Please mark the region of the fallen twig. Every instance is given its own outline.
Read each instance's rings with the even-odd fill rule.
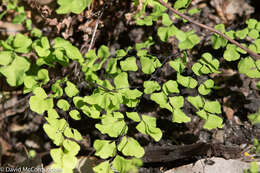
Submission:
[[[14,34],[25,30],[22,24],[15,24],[7,22],[4,22],[0,21],[0,32],[5,32]]]

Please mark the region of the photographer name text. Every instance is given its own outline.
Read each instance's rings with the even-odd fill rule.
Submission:
[[[62,173],[62,169],[56,168],[47,168],[31,167],[18,167],[14,168],[10,167],[0,167],[0,172],[8,172],[12,173],[27,172],[31,172],[31,173],[35,172],[39,173],[37,172],[46,173]]]

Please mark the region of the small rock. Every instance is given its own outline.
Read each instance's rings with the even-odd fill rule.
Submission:
[[[191,164],[183,166],[169,170],[163,173],[166,173],[211,173],[243,173],[243,170],[248,169],[249,169],[250,165],[250,163],[248,162],[242,162],[244,161],[229,159],[231,160],[226,160],[222,158],[213,157],[213,158],[208,159],[204,159],[198,160],[195,164]],[[258,165],[260,164],[259,162]]]

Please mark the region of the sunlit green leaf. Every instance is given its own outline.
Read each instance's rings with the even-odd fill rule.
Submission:
[[[177,0],[174,4],[174,8],[177,9],[181,8],[185,8],[190,4],[191,0]]]
[[[139,25],[143,26],[144,25],[148,26],[152,26],[153,22],[153,20],[152,16],[148,16],[144,17],[144,19],[138,19],[136,20],[136,24]]]
[[[103,162],[102,162],[93,168],[93,170],[97,173],[114,173],[110,167],[110,165],[109,161],[105,161]]]
[[[37,37],[38,38],[42,36],[42,31],[41,30],[37,28],[33,28],[31,32],[31,34],[33,37]]]
[[[204,107],[205,110],[211,113],[215,113],[220,114],[221,112],[221,106],[219,102],[217,101],[206,101]]]
[[[115,142],[114,142],[107,140],[95,140],[93,145],[96,151],[95,155],[101,157],[103,159],[107,159],[109,157],[113,157],[116,153],[116,147]]]
[[[194,96],[188,96],[187,98],[187,102],[188,100],[195,108],[199,110],[201,108],[204,106],[204,102],[203,99],[199,96],[192,97]]]
[[[156,118],[150,116],[144,115],[142,115],[142,120],[136,127],[136,129],[140,132],[144,134],[150,135],[155,141],[159,141],[161,139],[162,135],[162,131],[158,128],[156,126]]]
[[[153,41],[153,37],[151,36],[149,36],[147,40],[143,43],[136,43],[135,47],[137,51],[138,50],[139,51],[144,48],[148,48],[152,45],[156,43]]]
[[[26,19],[26,14],[25,13],[21,13],[17,15],[16,15],[12,21],[12,23],[16,24],[20,24],[24,22]]]
[[[256,85],[258,89],[259,91],[260,89],[260,81],[258,81]]]
[[[29,101],[30,107],[31,110],[38,113],[39,114],[43,114],[43,112],[47,110],[52,108],[53,106],[53,100],[51,99],[41,99],[40,97],[36,96],[31,96]]]
[[[117,147],[119,151],[120,151],[126,156],[133,156],[139,158],[143,157],[143,156],[145,152],[142,146],[133,138],[130,137],[126,138],[128,137],[123,137],[121,140],[121,141]]]
[[[167,96],[162,92],[158,92],[160,93],[152,93],[150,99],[154,101],[158,104],[159,104],[161,108],[165,108],[171,111],[172,111],[172,107],[170,105],[167,100]]]
[[[137,71],[138,69],[137,65],[136,64],[136,58],[134,57],[129,57],[125,60],[120,62],[121,69],[124,71]]]
[[[260,53],[260,39],[256,39],[254,42],[255,47],[256,45],[257,51],[255,52]]]
[[[213,114],[208,114],[208,116],[206,120],[204,126],[203,124],[203,128],[210,130],[217,128],[221,128],[223,127],[222,122],[223,124],[223,119]]]
[[[122,92],[125,98],[126,97],[128,99],[135,99],[139,97],[143,94],[142,92],[136,89],[133,90],[127,89]]]
[[[76,156],[71,155],[69,151],[68,153],[66,152],[65,151],[62,159],[63,163],[62,162],[63,168],[64,169],[67,171],[65,172],[72,173],[73,168],[75,168],[77,164],[77,160]]]
[[[71,59],[72,60],[79,61],[77,62],[82,63],[84,60],[81,53],[80,52],[77,47],[73,46],[70,42],[62,38],[58,37],[56,37],[54,41],[54,46],[52,47],[56,48],[61,49],[66,52],[67,57]],[[64,56],[60,56],[62,55],[56,57],[59,57],[59,59],[64,58]]]
[[[56,110],[54,109],[49,109],[48,112],[48,117],[56,119],[60,117],[59,116]]]
[[[182,110],[177,108],[178,109],[174,109],[172,118],[172,122],[182,123],[186,123],[191,121],[190,117],[187,116]]]
[[[203,53],[202,57],[199,62],[203,65],[202,66],[199,70],[199,73],[202,74],[207,74],[215,72],[218,72],[219,62],[217,59],[212,59],[212,55],[211,54],[207,52],[208,53]]]
[[[196,75],[200,76],[201,75],[201,71],[200,71],[203,66],[201,63],[195,63],[194,65],[193,63],[192,70]],[[210,71],[206,71],[207,73]]]
[[[82,136],[77,129],[75,129],[67,127],[68,128],[65,128],[64,132],[64,136],[66,136],[68,138],[72,138],[76,140],[82,140],[83,139]]]
[[[257,173],[259,171],[259,167],[256,161],[254,161],[250,163],[250,170],[249,168],[250,172],[251,173]]]
[[[61,6],[55,11],[59,14],[63,14],[70,13],[70,12],[78,14],[82,12],[86,7],[90,5],[92,1],[90,0],[58,0],[57,3]]]
[[[225,47],[227,43],[227,40],[217,34],[213,34],[211,38],[212,43],[212,47],[215,49],[219,49],[221,47]],[[224,24],[219,24],[214,27],[214,28],[222,32],[223,33],[225,33],[225,28]]]
[[[63,152],[61,148],[55,148],[50,150],[50,154],[52,158],[54,161],[55,162],[58,164],[61,164],[62,162]]]
[[[223,55],[224,59],[228,61],[234,61],[239,59],[240,58],[240,54],[238,53],[236,48],[237,48],[236,46],[232,44],[228,44],[225,51]]]
[[[63,99],[59,99],[61,100],[58,100],[57,105],[58,107],[64,111],[65,111],[69,110],[70,106],[67,100]]]
[[[254,29],[256,27],[257,21],[256,19],[249,19],[246,21],[246,25],[247,24],[249,29]]]
[[[126,112],[126,116],[132,120],[136,122],[140,122],[141,120],[137,112]]]
[[[236,48],[236,49],[239,53],[243,54],[247,54],[247,52],[239,47]],[[247,47],[247,45],[243,43],[241,43],[242,46]]]
[[[15,49],[16,52],[23,53],[28,53],[30,50],[30,45],[32,44],[32,40],[28,37],[24,35],[19,33],[19,34],[16,35],[13,41],[13,45]]]
[[[255,29],[253,29],[249,31],[248,36],[254,39],[257,39],[259,36],[259,31]]]
[[[157,33],[157,34],[159,37],[163,42],[167,42],[169,37],[168,33],[169,29],[169,27],[164,27],[162,26],[158,28]]]
[[[230,30],[224,33],[229,37],[233,39],[235,38],[235,31],[234,30]]]
[[[113,168],[117,170],[118,172],[123,173],[133,172],[134,173],[138,171],[137,167],[138,167],[142,166],[142,162],[141,159],[134,158],[132,159],[125,159],[122,157],[118,155],[117,155],[113,161]]]
[[[69,112],[70,117],[75,120],[80,120],[81,118],[80,114],[77,110],[73,110]]]
[[[169,64],[173,69],[180,73],[186,68],[186,63],[184,62],[183,61],[181,58],[178,58],[173,61],[170,61]]]
[[[181,49],[179,50],[191,49],[197,44],[201,41],[200,40],[199,38],[195,33],[194,35],[193,31],[192,31],[185,33],[185,37],[184,38],[176,37],[181,41],[179,42],[178,47]],[[179,33],[176,33],[176,36],[178,36]]]
[[[78,94],[79,92],[79,91],[76,86],[76,84],[75,86],[72,82],[68,81],[67,80],[66,85],[67,85],[64,90],[65,90],[65,92],[68,97],[72,97]]]
[[[98,49],[98,55],[97,56],[102,59],[108,58],[110,54],[109,52],[109,48],[107,46],[103,45]]]
[[[260,30],[260,22],[257,22],[256,26],[255,27],[259,32]]]
[[[141,101],[138,99],[125,99],[123,103],[124,104],[129,107],[133,108],[137,106],[137,104]]]
[[[64,138],[61,132],[55,127],[49,124],[45,124],[44,123],[43,128],[45,132],[48,136],[51,140],[52,138],[53,143],[58,146],[60,146],[62,143],[64,139]]]
[[[127,73],[125,72],[123,72],[119,74],[114,78],[114,83],[117,89],[124,89],[129,88],[128,77]]]
[[[12,53],[11,51],[0,51],[0,65],[5,65],[3,66],[10,64],[12,61],[13,60]]]
[[[173,97],[169,97],[169,101],[171,105],[172,105],[174,109],[178,109],[182,107],[183,107],[184,103],[184,100],[183,96],[177,96]]]
[[[204,95],[208,95],[206,94],[210,93],[211,89],[212,88],[214,87],[214,81],[210,79],[208,80],[207,80],[199,86],[198,90],[200,94]]]
[[[30,97],[29,101],[30,107],[31,110],[38,113],[38,114],[42,114],[45,111],[53,108],[53,99],[49,98],[47,100],[47,96],[45,92],[42,88],[38,87],[36,88],[35,88],[33,92],[34,92],[35,95]]]
[[[0,74],[4,75],[5,76],[7,81],[10,86],[18,86],[22,84],[26,75],[25,76],[25,72],[29,70],[30,66],[30,62],[25,58],[20,56],[15,55],[14,59],[10,65],[6,66],[0,67]]]
[[[55,82],[53,85],[52,83],[51,90],[55,93],[54,97],[61,97],[63,94],[63,89],[61,87],[59,82]]]
[[[205,122],[203,126],[203,128],[210,130],[217,128],[221,128],[223,127],[222,122],[223,124],[223,119],[213,114],[208,113],[204,110],[199,110],[201,111],[197,111],[196,114],[200,116],[201,118],[205,120]]]
[[[254,114],[250,114],[248,117],[252,124],[256,124],[260,123],[260,108],[257,110],[259,111]]]
[[[42,57],[46,57],[50,55],[50,50],[46,49],[43,48],[39,46],[35,46],[34,48],[36,52],[38,55],[38,56]]]
[[[10,35],[5,41],[1,40],[0,39],[1,45],[4,49],[5,50],[14,50],[13,46],[12,45],[14,38],[14,36]]]
[[[162,17],[162,21],[163,25],[168,26],[169,26],[173,23],[170,18],[168,14],[164,13],[163,13]]]
[[[257,48],[255,44],[250,44],[248,47],[248,49],[256,53],[257,53],[258,49],[257,51]]]
[[[164,83],[162,88],[164,93],[167,95],[173,93],[178,93],[180,92],[178,88],[178,84],[177,82],[172,80],[169,80],[165,83]]]
[[[237,37],[241,39],[245,39],[245,38],[247,35],[249,31],[248,28],[244,28],[246,29],[236,31],[236,37]]]
[[[182,76],[182,75],[178,73],[177,76],[177,82],[185,87],[190,88],[195,88],[197,85],[197,81],[191,77],[189,76]]]
[[[38,80],[42,80],[43,82],[43,84],[47,84],[50,79],[49,78],[49,74],[48,70],[44,69],[40,69],[37,74],[37,76]]]
[[[207,120],[208,116],[208,113],[204,110],[203,109],[196,112],[196,114],[200,116],[202,119]]]
[[[107,72],[111,74],[114,74],[118,72],[117,65],[117,59],[115,58],[110,58],[107,63],[106,69],[106,73]]]
[[[189,10],[188,9],[188,14],[192,15],[195,14],[199,13],[201,11],[197,8],[193,8]]]
[[[108,134],[111,137],[118,137],[120,135],[126,134],[126,133],[128,130],[128,128],[124,120],[124,115],[118,112],[114,112],[114,116],[110,115],[106,115],[102,117],[101,122],[101,124],[96,124],[95,126],[100,132],[104,134]]]
[[[260,71],[258,70],[254,60],[250,57],[246,57],[248,58],[241,59],[238,65],[239,72],[245,74],[250,77],[253,78],[260,78]]]
[[[146,94],[150,94],[154,92],[155,91],[159,91],[161,88],[159,84],[155,81],[144,81],[144,85],[143,83],[145,89],[144,90],[145,95]]]
[[[155,60],[148,57],[141,57],[140,60],[142,68],[142,71],[146,74],[150,74],[154,72],[156,67]]]
[[[209,74],[204,71],[204,68],[207,68],[210,72],[211,73],[218,73],[219,63],[220,62],[216,59],[213,59],[211,54],[207,52],[202,54],[202,58],[200,59],[200,63],[204,64],[203,65],[203,66],[200,70],[200,72],[204,74]]]
[[[157,33],[157,34],[161,40],[161,41],[166,42],[167,42],[169,37],[174,36],[178,30],[174,25],[165,27],[163,26],[158,28]]]
[[[76,142],[66,139],[63,141],[63,146],[71,155],[75,155],[78,154],[78,153],[80,149],[79,143],[78,145]]]

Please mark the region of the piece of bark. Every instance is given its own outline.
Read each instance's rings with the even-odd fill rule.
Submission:
[[[238,158],[240,157],[241,153],[239,146],[227,146],[220,144],[219,144],[197,143],[195,144],[179,146],[162,146],[147,147],[145,150],[145,154],[143,158],[143,162],[146,163],[159,163],[170,162],[183,159],[188,159],[200,156],[213,156],[224,157],[225,159]]]

